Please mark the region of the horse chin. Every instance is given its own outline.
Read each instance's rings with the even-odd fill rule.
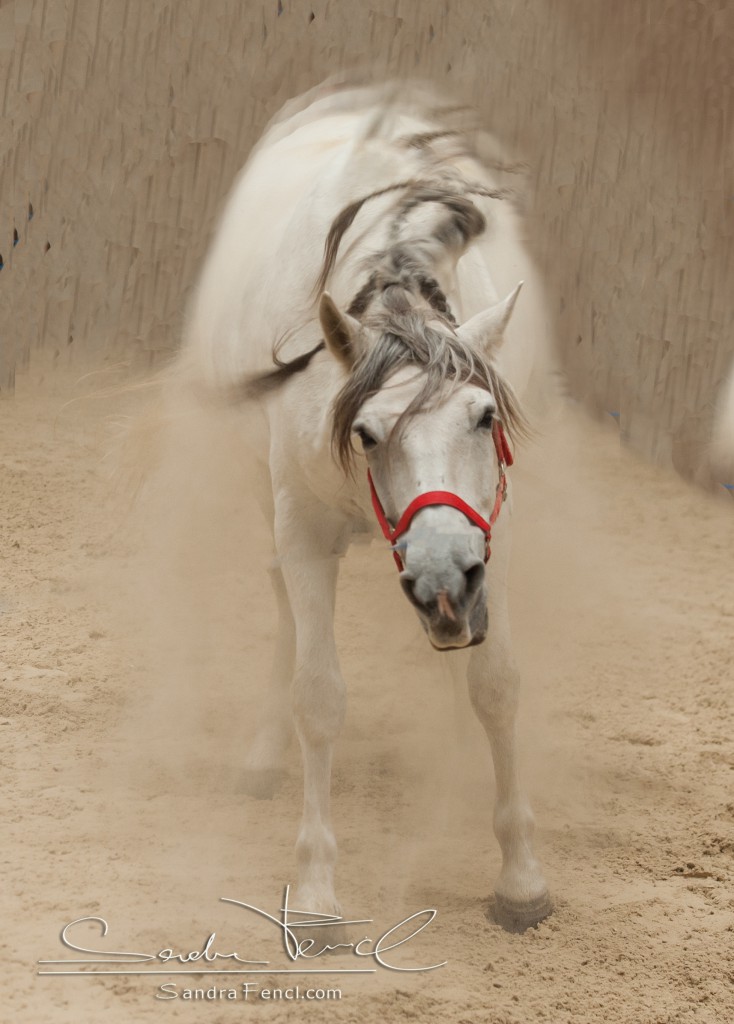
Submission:
[[[442,629],[420,617],[420,621],[433,648],[440,652],[466,649],[480,644],[485,640],[487,633],[487,615],[486,605],[479,623],[474,623],[469,620],[465,621],[462,628],[458,632],[454,623],[450,630]]]
[[[486,633],[482,633],[472,636],[466,643],[438,644],[429,636],[429,641],[434,650],[441,652],[464,650],[482,643],[486,637]]]
[[[454,613],[451,617],[438,613],[425,614],[422,609],[418,609],[418,618],[433,648],[440,652],[466,649],[480,644],[485,640],[488,629],[488,614],[486,592],[483,587],[473,605],[459,616]]]

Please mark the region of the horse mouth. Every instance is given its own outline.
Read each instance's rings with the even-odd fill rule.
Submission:
[[[418,615],[432,647],[439,652],[467,649],[480,644],[485,640],[488,629],[488,620],[486,602],[477,602],[467,615],[459,619],[455,616],[449,617],[440,614],[430,618]]]
[[[486,637],[486,631],[475,633],[466,643],[452,644],[446,644],[440,645],[436,644],[429,634],[429,641],[434,650],[441,652],[464,650],[482,643]]]
[[[455,620],[449,621],[442,619],[437,622],[426,621],[421,618],[421,622],[431,645],[438,652],[466,649],[484,642],[487,632],[487,621],[477,623],[467,619],[461,624]]]

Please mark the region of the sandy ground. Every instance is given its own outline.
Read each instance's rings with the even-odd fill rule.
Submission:
[[[299,764],[292,749],[283,788],[272,801],[258,802],[242,793],[241,766],[270,662],[273,628],[266,533],[253,515],[246,478],[209,437],[145,492],[132,516],[110,481],[108,450],[115,422],[141,404],[136,394],[88,397],[100,381],[76,386],[73,403],[59,381],[43,389],[23,382],[16,399],[0,406],[0,549],[4,561],[0,595],[4,827],[2,843],[5,894],[11,903],[2,936],[2,1022],[198,1020],[527,1022],[718,1022],[734,1017],[734,738],[731,699],[734,670],[733,507],[641,463],[620,448],[615,426],[591,423],[571,407],[543,440],[520,455],[513,473],[517,506],[512,594],[514,634],[524,679],[522,724],[525,772],[538,821],[537,844],[556,903],[555,915],[526,935],[506,935],[486,915],[499,857],[491,832],[492,781],[488,753],[463,695],[455,702],[446,657],[432,655],[397,585],[390,557],[380,545],[352,549],[341,573],[338,631],[351,704],[335,767],[334,817],[340,845],[338,887],[346,912],[374,920],[373,936],[423,907],[439,913],[401,962],[448,965],[428,973],[324,976],[343,992],[340,1003],[156,1000],[166,976],[39,977],[37,960],[75,957],[59,943],[59,928],[76,918],[98,914],[110,923],[106,941],[90,927],[73,933],[95,950],[195,950],[215,930],[218,949],[287,966],[271,925],[219,898],[231,897],[274,911],[294,870],[293,841],[299,813]],[[207,980],[183,976],[178,987],[211,987]],[[326,967],[353,967],[353,958],[333,956]],[[256,976],[259,988],[283,983],[278,977]]]

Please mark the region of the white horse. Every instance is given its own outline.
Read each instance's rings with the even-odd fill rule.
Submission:
[[[514,735],[518,681],[510,639],[506,588],[511,512],[508,439],[522,431],[524,420],[515,395],[526,391],[539,360],[537,313],[518,310],[506,331],[519,292],[518,279],[534,273],[519,239],[517,214],[494,173],[476,154],[488,139],[461,126],[462,114],[417,87],[323,88],[286,108],[270,126],[234,186],[192,304],[179,368],[184,379],[215,392],[238,396],[247,426],[241,433],[258,460],[276,553],[272,575],[280,615],[272,683],[247,765],[250,790],[270,796],[294,723],[305,768],[303,817],[297,842],[299,908],[338,916],[333,877],[337,850],[329,810],[332,748],[344,721],[346,697],[334,637],[333,621],[338,564],[354,533],[383,530],[393,546],[401,585],[436,651],[472,648],[467,678],[472,704],[490,740],[496,775],[495,831],[503,856],[496,892],[495,918],[512,931],[532,926],[552,912],[547,886],[532,847],[533,817],[520,785]]]

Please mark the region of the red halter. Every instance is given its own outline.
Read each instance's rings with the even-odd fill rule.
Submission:
[[[507,493],[507,482],[505,467],[513,464],[513,456],[501,425],[496,420],[491,429],[498,460],[499,476],[494,505],[488,521],[454,493],[446,491],[429,491],[418,496],[407,506],[393,531],[386,516],[369,471],[368,478],[373,508],[385,538],[393,545],[393,557],[400,572],[404,567],[401,557],[394,547],[396,540],[407,531],[415,514],[426,506],[444,505],[456,508],[485,533],[485,564],[489,560],[490,554],[491,529],[498,516]]]

